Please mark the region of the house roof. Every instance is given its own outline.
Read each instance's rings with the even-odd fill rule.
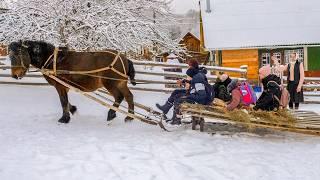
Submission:
[[[209,49],[235,49],[246,48],[298,46],[299,45],[320,45],[320,0],[255,0],[200,0],[203,19],[205,42],[205,46]],[[209,8],[212,12],[208,11]]]
[[[184,39],[188,36],[190,35],[192,37],[199,41],[201,40],[197,37],[197,36],[190,32],[186,33],[183,37],[182,39],[181,37],[180,44],[183,43]]]

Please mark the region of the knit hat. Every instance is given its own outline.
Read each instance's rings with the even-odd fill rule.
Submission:
[[[192,78],[193,76],[199,73],[199,69],[191,68],[189,68],[186,73],[188,76]]]
[[[238,79],[233,79],[229,84],[227,88],[227,90],[230,94],[231,92],[231,91],[235,89],[239,84],[238,83]]]
[[[271,74],[271,69],[270,65],[266,65],[268,66],[264,66],[259,69],[259,75],[260,79],[262,79],[266,77]]]
[[[188,63],[189,66],[194,68],[197,69],[199,68],[199,64],[197,60],[190,60]]]
[[[218,78],[222,81],[220,82],[224,82],[229,76],[226,74],[223,74]]]

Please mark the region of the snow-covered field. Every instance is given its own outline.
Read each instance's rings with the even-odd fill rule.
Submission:
[[[284,179],[310,180],[320,179],[320,138],[289,133],[273,134],[262,136],[243,134],[238,134],[230,136],[214,135],[188,130],[181,130],[177,132],[164,132],[158,127],[136,122],[125,124],[121,114],[110,126],[106,125],[106,109],[89,100],[77,94],[71,93],[71,102],[78,106],[79,113],[72,117],[71,123],[67,125],[58,124],[57,120],[61,114],[60,104],[55,90],[51,87],[32,87],[0,85],[0,180],[57,180],[74,179],[103,180],[117,179],[130,180],[195,179],[200,180],[249,179],[273,179],[286,180]],[[163,101],[167,96],[166,94],[154,93],[134,92],[136,101],[152,106],[158,101]],[[320,109],[320,106],[310,105],[304,105],[303,109]]]

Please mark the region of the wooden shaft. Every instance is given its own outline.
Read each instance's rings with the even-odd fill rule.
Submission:
[[[82,91],[79,89],[68,84],[56,77],[50,74],[44,72],[44,74],[57,82],[62,85],[74,91],[79,93],[92,100],[108,108],[113,110],[124,114],[132,118],[137,119],[143,122],[145,122],[149,124],[155,125],[159,125],[159,122],[157,122],[154,120],[147,120],[138,116],[135,115],[127,112],[121,109],[108,104],[101,100],[87,93]]]

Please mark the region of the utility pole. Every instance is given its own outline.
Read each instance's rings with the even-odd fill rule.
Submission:
[[[199,0],[200,17],[200,52],[204,52],[205,47],[204,36],[203,22],[202,18],[201,3]]]
[[[155,53],[154,56],[154,61],[156,61],[156,54],[158,53],[156,45],[156,43],[157,42],[153,41],[153,52]],[[153,21],[155,28],[156,26],[155,27],[156,24],[156,13],[154,9],[153,11]]]

